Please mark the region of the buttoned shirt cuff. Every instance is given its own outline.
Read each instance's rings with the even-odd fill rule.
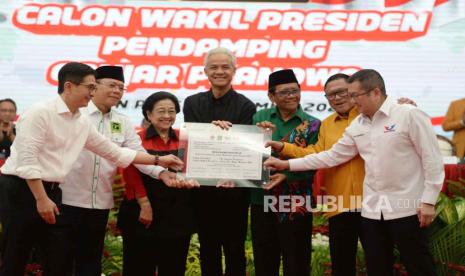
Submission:
[[[142,173],[151,177],[151,178],[158,179],[161,172],[165,170],[165,168],[160,166],[151,165],[147,165],[135,164],[134,166]]]
[[[438,195],[439,197],[440,190],[437,190],[429,188],[425,188],[421,198],[421,202],[424,203],[435,205],[437,201]]]
[[[167,169],[163,168],[165,167],[159,166],[154,166],[154,168],[152,170],[151,175],[153,178],[160,179],[160,174]]]
[[[127,148],[120,148],[121,152],[119,159],[118,157],[117,165],[124,168],[129,166],[134,160],[136,156],[137,152],[137,151]]]

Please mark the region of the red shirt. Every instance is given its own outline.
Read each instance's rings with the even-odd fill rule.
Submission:
[[[178,138],[179,134],[179,130],[170,129],[169,134],[169,139],[166,143],[159,135],[153,126],[149,126],[149,128],[142,130],[139,134],[141,138],[142,142],[142,146],[146,149],[148,153],[161,156],[169,154],[175,154],[179,146],[179,140]],[[125,198],[129,200],[133,199],[147,196],[147,192],[145,188],[139,171],[134,165],[130,165],[130,166],[123,170],[123,177],[125,184]]]

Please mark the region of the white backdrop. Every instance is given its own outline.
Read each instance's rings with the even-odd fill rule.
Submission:
[[[202,56],[208,49],[221,45],[236,51],[239,66],[233,87],[253,100],[260,108],[269,104],[266,93],[266,80],[269,73],[280,68],[294,68],[303,84],[302,106],[311,114],[320,118],[326,117],[330,111],[322,92],[322,86],[329,75],[339,72],[351,73],[360,68],[372,68],[378,70],[385,78],[388,94],[394,97],[406,96],[415,100],[432,118],[438,132],[442,132],[438,126],[450,102],[465,96],[465,0],[351,0],[328,1],[347,4],[317,4],[322,0],[314,0],[309,3],[292,4],[287,3],[188,2],[156,1],[65,1],[69,4],[44,1],[1,1],[0,6],[0,98],[9,97],[17,101],[20,113],[33,103],[56,95],[56,72],[65,61],[83,61],[95,66],[103,64],[122,64],[125,68],[125,74],[130,90],[124,97],[119,109],[132,117],[135,124],[141,121],[140,105],[146,97],[155,91],[164,90],[174,93],[181,101],[190,94],[207,89],[207,83],[202,71]]]

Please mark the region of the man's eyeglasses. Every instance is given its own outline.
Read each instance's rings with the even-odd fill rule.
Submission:
[[[96,91],[97,87],[98,86],[94,83],[73,83],[78,86],[82,86],[86,87],[88,91],[92,92]]]
[[[348,95],[348,91],[346,90],[340,90],[342,91],[337,91],[333,93],[329,94],[325,94],[325,97],[329,100],[333,100],[337,97],[335,96],[339,96],[339,98],[343,98],[347,96]]]
[[[369,94],[372,90],[368,90],[368,91],[360,93],[355,93],[349,94],[349,96],[352,100],[356,100],[361,96]]]
[[[275,91],[275,95],[280,98],[283,98],[287,96],[294,96],[300,94],[300,90],[298,89],[293,89],[289,90]]]

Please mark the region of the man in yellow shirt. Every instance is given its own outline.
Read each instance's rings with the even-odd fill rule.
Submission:
[[[457,157],[463,159],[465,155],[465,98],[461,98],[463,99],[456,100],[451,103],[449,107],[446,115],[442,124],[443,131],[454,131],[453,137],[453,141],[455,148]]]
[[[328,203],[329,230],[330,251],[333,276],[344,275],[356,275],[356,256],[358,240],[360,233],[360,224],[361,218],[360,214],[362,190],[364,175],[364,163],[358,154],[355,158],[344,164],[323,171],[327,197],[333,204]],[[302,157],[309,154],[328,150],[337,142],[354,118],[359,114],[348,95],[347,84],[348,75],[342,74],[335,74],[328,79],[324,86],[325,96],[335,113],[323,120],[321,124],[317,143],[304,148],[292,144],[273,141],[268,143],[272,148],[283,156],[291,158]],[[347,211],[341,212],[342,207]]]

